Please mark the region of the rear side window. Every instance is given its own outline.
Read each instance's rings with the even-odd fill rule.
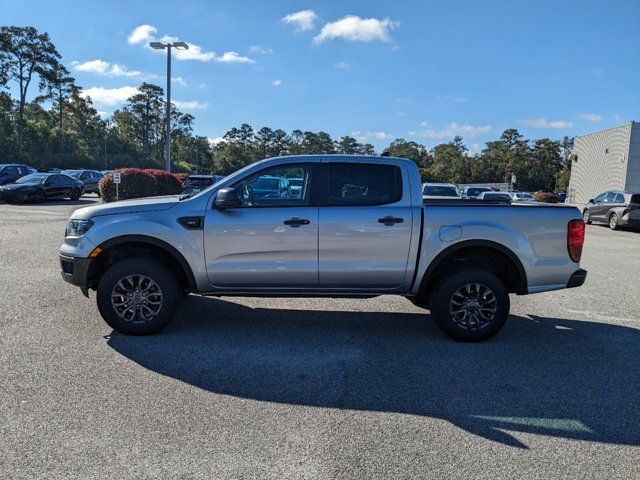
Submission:
[[[329,163],[329,189],[327,199],[327,206],[346,206],[379,205],[395,203],[402,199],[402,177],[400,167],[392,165],[354,163]]]
[[[625,202],[624,195],[618,193],[615,199],[615,203],[623,203]]]
[[[608,192],[605,198],[605,203],[613,203],[615,198],[616,194],[615,192]]]

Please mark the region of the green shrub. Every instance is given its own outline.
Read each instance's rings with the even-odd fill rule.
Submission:
[[[547,203],[559,203],[559,200],[555,194],[550,192],[541,192],[533,194],[534,199],[537,201]]]
[[[175,175],[165,170],[151,169],[147,169],[143,171],[153,176],[157,182],[157,190],[156,195],[171,195],[180,194],[182,190],[182,184]]]
[[[118,199],[120,200],[153,196],[157,194],[158,182],[154,176],[138,168],[124,168],[117,170],[121,175],[121,182],[118,188]],[[100,194],[104,202],[116,201],[116,185],[113,181],[113,171],[100,180],[99,185]]]

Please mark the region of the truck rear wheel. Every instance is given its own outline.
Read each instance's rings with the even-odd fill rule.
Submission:
[[[431,313],[439,327],[449,336],[455,340],[467,342],[477,342],[487,340],[498,332],[504,325],[509,314],[510,303],[507,289],[501,280],[491,272],[480,269],[472,269],[457,272],[440,280],[431,294],[430,305]]]
[[[100,313],[107,324],[120,333],[131,335],[142,335],[156,333],[163,329],[173,318],[176,309],[181,296],[181,289],[179,281],[166,267],[150,258],[128,258],[120,261],[111,266],[103,275],[98,285],[97,292],[97,302]]]

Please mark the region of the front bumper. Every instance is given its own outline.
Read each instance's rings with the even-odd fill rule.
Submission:
[[[92,258],[85,258],[75,257],[59,253],[59,258],[61,266],[61,274],[63,279],[67,282],[86,290],[89,286],[89,272],[92,260]]]
[[[579,269],[574,272],[570,278],[569,282],[567,284],[566,288],[571,288],[578,287],[584,284],[587,275],[587,271],[583,269]]]

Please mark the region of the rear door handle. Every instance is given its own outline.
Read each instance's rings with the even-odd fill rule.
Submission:
[[[296,228],[302,225],[307,225],[311,222],[307,219],[302,219],[298,217],[291,217],[293,218],[284,221],[283,223],[292,227],[292,228]]]
[[[391,226],[397,223],[401,223],[405,220],[403,218],[395,217],[391,216],[393,215],[389,215],[378,219],[378,222],[387,226]]]

